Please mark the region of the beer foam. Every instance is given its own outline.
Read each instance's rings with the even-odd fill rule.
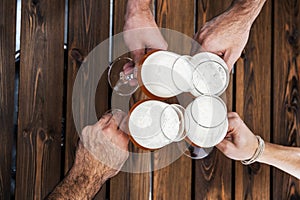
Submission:
[[[136,143],[145,148],[150,149],[156,149],[161,148],[171,143],[176,137],[179,131],[179,118],[174,109],[168,108],[169,105],[163,102],[158,101],[154,100],[150,100],[144,102],[140,104],[131,112],[129,120],[129,128],[130,134],[132,138]]]
[[[218,56],[214,54],[207,52],[204,52],[197,54],[193,57],[192,61],[195,67],[195,71],[194,71],[192,80],[195,90],[191,92],[196,96],[199,96],[199,94],[207,94],[220,95],[224,92],[228,85],[229,79],[229,74],[227,66],[225,62]]]
[[[180,55],[170,52],[166,51],[159,51],[153,53],[147,57],[142,65],[141,70],[141,77],[143,84],[147,89],[150,92],[155,95],[160,97],[167,98],[175,96],[182,92],[177,88],[172,79],[172,68],[173,64]]]
[[[185,118],[186,130],[188,133],[188,139],[198,146],[203,147],[212,147],[222,141],[226,134],[228,127],[228,121],[226,116],[227,114],[226,106],[223,101],[219,98],[214,96],[201,96],[187,106],[185,113]]]

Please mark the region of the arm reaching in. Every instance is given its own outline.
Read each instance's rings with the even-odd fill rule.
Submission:
[[[248,40],[251,26],[258,15],[264,4],[266,0],[234,0],[231,6],[223,13],[204,24],[204,26],[200,28],[194,37],[195,42],[194,43],[191,50],[192,54],[198,53],[200,51],[206,51],[214,53],[218,55],[223,58],[228,66],[229,70],[231,70],[234,64],[240,56]]]
[[[56,199],[70,199],[74,200],[91,199],[94,197],[106,180],[116,175],[119,171],[127,159],[129,154],[128,151],[128,139],[127,135],[118,129],[117,120],[109,115],[105,115],[94,125],[85,127],[82,132],[82,136],[77,150],[74,164],[64,179],[54,190],[48,197],[49,200]]]
[[[256,137],[240,118],[237,113],[228,113],[229,125],[228,132],[226,138],[216,146],[222,152],[228,157],[235,160],[247,160],[251,158],[258,147],[258,141]],[[257,161],[263,163],[276,167],[300,179],[300,148],[294,147],[290,147],[273,144],[266,142],[264,151]]]
[[[160,32],[155,21],[149,6],[152,0],[128,0],[126,13],[125,18],[125,24],[123,29],[124,31],[124,39],[127,46],[131,52],[133,56],[134,61],[138,62],[145,53],[145,49],[161,49],[166,50],[168,45],[167,44]]]

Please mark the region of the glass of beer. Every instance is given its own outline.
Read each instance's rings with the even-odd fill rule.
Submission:
[[[148,101],[143,101],[134,106],[130,112],[128,120],[128,125],[129,135],[132,142],[138,146],[144,149],[153,150],[159,149],[173,142],[177,142],[182,140],[186,137],[186,133],[184,127],[184,109],[180,105],[170,104],[155,100],[146,100]]]
[[[183,92],[189,92],[195,96],[198,96],[206,94],[219,95],[223,93],[227,87],[229,82],[229,73],[225,62],[217,55],[207,52],[199,53],[192,57],[188,55],[180,55],[173,52],[160,50],[153,50],[148,53],[142,58],[140,62],[135,65],[131,59],[127,57],[116,59],[109,67],[109,83],[116,92],[121,95],[131,95],[139,87],[141,87],[144,93],[150,97],[165,98],[169,98],[177,95]]]
[[[228,128],[227,109],[225,104],[222,99],[216,96],[212,95],[203,95],[198,97],[188,105],[185,111],[185,128],[188,134],[187,139],[189,142],[195,146],[207,148],[213,147],[222,141],[226,135]]]

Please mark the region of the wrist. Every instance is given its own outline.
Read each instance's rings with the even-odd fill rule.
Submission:
[[[108,179],[117,173],[117,170],[111,168],[100,162],[97,158],[93,156],[91,152],[90,152],[80,143],[77,151],[76,156],[75,162],[72,169],[72,173],[77,174],[83,173],[88,177],[95,179],[101,180],[103,183]]]
[[[266,0],[234,0],[232,4],[229,10],[229,11],[234,13],[234,15],[239,19],[236,19],[240,21],[244,24],[245,24],[249,26],[249,29],[257,17],[261,10]]]
[[[259,161],[259,160],[263,154],[265,149],[265,143],[263,139],[259,136],[257,134],[256,139],[257,137],[257,143],[258,145],[254,153],[250,158],[246,160],[241,160],[242,164],[247,165],[251,164],[257,161]]]
[[[151,14],[150,6],[151,0],[128,0],[126,12],[125,18],[127,18],[132,15],[139,13],[149,14],[149,11]]]
[[[99,161],[79,142],[79,146],[77,150],[74,164],[69,173],[67,177],[71,182],[77,183],[78,188],[75,189],[77,194],[84,194],[90,199],[94,197],[100,189],[103,184],[111,177],[115,175],[117,171],[103,164]]]
[[[96,159],[85,149],[80,142],[76,153],[76,157],[75,162],[68,174],[64,179],[47,198],[48,200],[57,199],[92,199],[97,193],[106,180],[116,173],[116,170],[113,170],[106,166],[101,163]]]
[[[271,158],[275,155],[271,155],[275,153],[273,152],[272,154],[272,149],[274,144],[268,143],[270,142],[265,142],[265,149],[263,153],[259,159],[258,158],[258,162],[259,162],[267,164],[271,163],[270,162],[270,158]]]

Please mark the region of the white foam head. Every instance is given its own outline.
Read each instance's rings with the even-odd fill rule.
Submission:
[[[167,98],[175,96],[182,92],[174,85],[172,78],[172,68],[173,64],[179,55],[171,52],[165,51],[158,51],[153,53],[147,57],[142,65],[141,70],[141,77],[143,84],[147,89],[148,91],[156,96]]]
[[[229,81],[229,73],[228,68],[226,64],[223,59],[216,55],[208,52],[202,52],[193,56],[192,61],[195,68],[192,80],[195,90],[191,92],[196,96],[203,95],[203,94],[220,95],[225,91],[228,85]]]
[[[131,136],[136,143],[145,148],[150,149],[158,149],[163,147],[171,143],[177,136],[180,131],[180,120],[175,110],[168,107],[170,105],[163,102],[158,101],[154,100],[150,100],[144,102],[140,104],[131,112],[129,120],[129,131]]]
[[[220,142],[225,136],[228,128],[227,111],[225,103],[218,97],[214,96],[201,96],[197,98],[191,103],[187,106],[185,114],[185,118],[186,130],[188,133],[188,137],[190,141],[197,145],[201,147],[210,147],[214,146]]]

